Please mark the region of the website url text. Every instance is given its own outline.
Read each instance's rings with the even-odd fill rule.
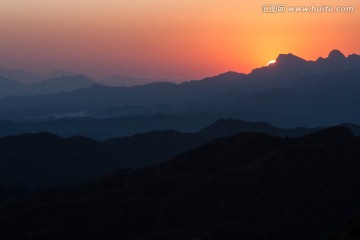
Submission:
[[[318,6],[314,5],[308,6],[288,6],[284,4],[265,4],[260,7],[262,8],[261,9],[262,13],[283,13],[287,12],[294,13],[350,13],[355,11],[355,6],[338,6],[324,5]]]

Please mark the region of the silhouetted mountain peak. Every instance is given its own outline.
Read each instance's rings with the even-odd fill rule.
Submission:
[[[226,83],[233,82],[233,81],[237,82],[244,77],[246,77],[246,74],[236,72],[232,71],[228,71],[212,77],[208,77],[201,80],[190,81],[188,82],[184,82],[185,85],[188,84],[210,83],[214,84],[222,83]]]
[[[317,62],[323,62],[325,59],[323,57],[319,57],[316,61]]]
[[[217,77],[230,77],[228,78],[233,77],[237,77],[245,75],[242,73],[240,73],[232,71],[229,71],[218,75]]]
[[[333,50],[329,53],[328,58],[329,59],[344,59],[346,58],[344,54],[340,51],[338,50]]]
[[[360,55],[354,54],[352,54],[348,56],[348,59],[354,61],[360,61]]]
[[[281,64],[282,63],[293,64],[306,62],[307,61],[303,59],[290,53],[288,54],[281,54],[277,57],[276,62]]]

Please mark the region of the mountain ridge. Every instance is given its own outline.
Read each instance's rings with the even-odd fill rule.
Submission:
[[[358,91],[358,74],[360,67],[360,55],[351,55],[344,57],[340,51],[332,51],[327,58],[314,61],[308,61],[291,54],[285,54],[279,55],[278,62],[255,70],[248,75],[232,72],[228,72],[214,77],[180,83],[161,82],[131,87],[113,87],[96,85],[56,94],[40,95],[29,97],[24,96],[18,97],[11,96],[0,99],[0,116],[12,119],[42,118],[56,116],[73,116],[75,112],[82,116],[92,116],[110,109],[120,109],[126,106],[133,105],[148,107],[156,107],[165,103],[170,107],[173,114],[186,114],[196,112],[222,114],[227,111],[247,112],[251,115],[259,115],[258,119],[277,125],[288,126],[300,125],[309,127],[334,125],[346,122],[360,123],[360,117],[357,113]],[[241,118],[254,120],[252,116],[244,114]],[[340,100],[335,103],[333,95]],[[296,81],[299,87],[299,92],[295,87]],[[341,105],[347,106],[347,112]],[[344,77],[347,81],[339,81]],[[284,104],[287,109],[280,108]],[[259,97],[266,95],[263,99]]]
[[[127,137],[114,138],[103,141],[98,141],[81,136],[75,136],[64,138],[47,132],[33,133],[28,133],[0,138],[0,154],[2,158],[0,162],[0,183],[31,189],[35,189],[47,187],[52,187],[64,184],[79,183],[122,168],[131,168],[136,169],[161,163],[177,155],[219,138],[227,138],[233,135],[241,134],[250,136],[257,132],[260,136],[269,135],[289,139],[309,134],[321,130],[321,128],[310,129],[306,128],[283,129],[274,127],[266,123],[260,122],[254,123],[231,119],[220,119],[202,130],[192,133],[182,133],[174,130],[152,131]],[[348,124],[343,124],[354,133],[360,134],[360,126]],[[316,138],[316,135],[309,135],[311,137]]]
[[[326,235],[360,210],[359,206],[360,196],[358,191],[360,163],[360,142],[343,127],[333,127],[309,136],[292,139],[281,138],[259,133],[244,133],[212,141],[188,152],[182,154],[156,166],[135,170],[123,170],[84,184],[36,192],[0,206],[0,233],[8,239],[25,238],[30,231],[33,238],[47,238],[75,236],[79,239],[161,239],[168,240],[176,238],[189,240],[196,239],[206,240],[225,239],[267,239],[271,240],[294,239],[317,239]]]

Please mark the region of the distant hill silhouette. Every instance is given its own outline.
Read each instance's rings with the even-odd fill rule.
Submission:
[[[2,76],[0,74],[0,97],[10,95],[15,95],[20,93],[26,85],[22,83],[16,81]]]
[[[62,70],[55,70],[51,72],[47,77],[49,79],[60,78],[69,76],[73,76],[82,75],[80,74],[74,73],[74,72]]]
[[[165,80],[160,80],[145,78],[139,78],[124,76],[114,75],[107,78],[101,79],[100,82],[106,84],[104,85],[119,87],[129,87],[139,85],[143,85],[148,84],[154,82],[158,82],[163,81]]]
[[[15,80],[3,77],[0,74],[0,97],[3,97],[15,95],[22,95],[26,96],[28,95],[47,94],[51,94],[64,92],[92,86],[97,83],[81,75],[69,76],[63,76],[58,78],[54,78],[46,80],[39,82],[28,84],[19,82]]]
[[[352,122],[356,123],[360,122],[360,115],[357,110],[360,106],[360,83],[359,79],[360,73],[360,68],[330,74],[322,76],[303,78],[293,83],[299,88],[291,87],[289,88],[278,88],[252,94],[238,100],[238,103],[244,107],[252,109],[255,111],[265,111],[287,114],[296,118],[302,118],[310,121],[312,126],[324,126],[334,124],[338,124],[342,122]]]
[[[166,130],[171,129],[183,132],[196,132],[218,120],[222,116],[232,118],[240,117],[242,113],[231,112],[227,114],[198,113],[181,115],[172,115],[158,114],[146,116],[138,115],[126,115],[120,118],[100,119],[89,118],[83,117],[53,118],[36,121],[10,121],[4,120],[0,121],[0,137],[28,133],[49,132],[64,137],[79,136],[83,136],[98,140],[106,140],[106,139],[132,135],[155,130]],[[264,127],[260,128],[254,126],[249,128],[246,128],[254,123],[243,121],[239,121],[235,124],[242,129],[246,129],[249,131],[261,131],[266,129]],[[278,131],[268,132],[277,135]],[[233,128],[225,131],[232,133]],[[226,121],[226,128],[229,123]]]
[[[206,128],[200,133],[226,137],[225,133],[234,134],[244,131],[251,131],[267,133],[272,135],[281,136],[289,135],[290,136],[298,136],[303,135],[318,128],[277,128],[263,122],[247,121],[236,120],[245,114],[250,115],[249,112],[240,112],[217,113],[197,113],[180,115],[152,114],[146,116],[134,114],[134,115],[129,114],[118,118],[98,119],[82,117],[52,118],[35,121],[16,121],[0,120],[0,137],[30,133],[48,132],[62,137],[83,136],[93,139],[102,141],[107,139],[133,135],[156,130],[161,131],[171,129],[185,133],[196,132],[204,128]],[[344,123],[345,126],[352,130],[356,136],[360,136],[360,126],[352,123]],[[266,112],[262,116],[253,114],[252,119],[262,118],[266,118]],[[272,119],[287,120],[280,116],[272,115]],[[128,110],[120,109],[125,112],[132,111],[130,107]],[[213,124],[215,121],[219,121],[207,129],[206,127]],[[145,110],[139,106],[138,111]],[[222,119],[235,119],[233,120],[220,120]],[[136,111],[136,107],[132,110]]]
[[[346,57],[339,50],[334,50],[325,58],[320,58],[315,61],[308,61],[291,54],[279,54],[276,63],[254,70],[249,74],[229,72],[200,80],[186,82],[179,84],[167,82],[160,82],[130,87],[113,87],[98,85],[85,77],[76,76],[46,81],[34,86],[33,96],[10,96],[0,99],[0,117],[4,119],[14,119],[18,120],[54,117],[88,116],[96,116],[100,118],[106,118],[111,110],[117,109],[119,112],[113,111],[111,117],[117,117],[126,115],[120,111],[128,106],[135,106],[154,110],[165,104],[170,110],[162,109],[152,114],[178,115],[200,113],[208,113],[224,118],[233,117],[237,114],[242,119],[254,121],[263,121],[283,127],[305,126],[310,127],[337,125],[343,122],[352,122],[360,125],[360,114],[358,110],[360,106],[360,86],[359,82],[360,68],[360,56],[355,54]],[[35,95],[44,92],[55,92],[59,93],[43,95]],[[137,108],[139,114],[149,115],[146,110],[142,111]],[[230,112],[236,113],[232,115],[226,114]]]
[[[280,54],[276,60],[276,63],[268,66],[253,70],[249,76],[252,82],[244,88],[247,88],[257,90],[262,90],[275,87],[282,87],[297,79],[310,75],[318,74],[322,75],[356,68],[360,68],[360,56],[355,54],[346,57],[338,50],[334,50],[329,53],[328,58],[320,58],[315,61],[307,61],[292,54]]]
[[[5,77],[9,79],[12,79],[21,83],[28,84],[38,83],[42,81],[46,80],[46,77],[39,74],[29,72],[22,70],[16,69],[12,69],[0,68],[0,75]]]
[[[41,191],[1,205],[0,218],[0,233],[3,238],[10,239],[147,239],[200,239],[204,240],[227,239],[248,239],[289,240],[318,239],[325,236],[360,210],[359,176],[360,166],[360,139],[355,137],[344,127],[334,127],[301,138],[291,139],[280,138],[258,133],[245,133],[213,141],[156,166],[135,170],[124,170],[85,184]]]
[[[29,88],[28,93],[33,94],[48,94],[64,92],[75,90],[92,86],[97,83],[82,75],[69,75],[67,76],[62,76],[50,79],[47,80],[37,84],[32,85],[30,89]]]

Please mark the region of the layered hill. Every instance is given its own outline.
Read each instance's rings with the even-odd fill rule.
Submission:
[[[96,84],[95,82],[86,77],[82,75],[75,75],[63,76],[52,78],[38,82],[32,83],[25,83],[20,80],[14,80],[10,78],[1,75],[1,68],[0,71],[0,98],[11,96],[31,96],[45,94],[52,94],[64,92],[71,91],[82,88],[89,87]]]
[[[264,123],[253,123],[237,120],[219,120],[210,126],[196,133],[181,133],[173,130],[149,132],[128,137],[116,138],[100,142],[83,137],[76,137],[64,138],[48,133],[25,134],[0,138],[0,183],[8,185],[18,186],[29,189],[35,189],[77,183],[123,168],[136,168],[148,166],[160,163],[209,141],[219,138],[250,131],[267,133],[279,136],[288,136],[292,137],[304,135],[316,130],[314,129],[301,128],[295,129],[280,129]]]
[[[264,121],[284,127],[305,126],[309,127],[335,125],[345,122],[360,123],[360,116],[357,110],[359,106],[359,82],[360,56],[355,54],[346,57],[339,50],[334,50],[325,58],[320,58],[315,61],[308,61],[291,54],[280,54],[275,63],[255,70],[248,74],[229,72],[216,76],[194,81],[189,81],[178,84],[167,82],[160,82],[130,87],[115,87],[95,85],[91,81],[79,80],[80,85],[71,85],[75,80],[68,81],[68,88],[63,88],[62,93],[31,96],[9,96],[0,100],[0,116],[4,119],[32,119],[65,116],[96,116],[100,118],[106,118],[112,110],[119,109],[112,112],[112,117],[124,116],[127,106],[136,106],[134,111],[145,116],[150,108],[157,113],[180,115],[181,114],[210,113],[219,115],[224,118],[228,112],[240,115],[242,119],[254,121]],[[47,82],[40,83],[47,92],[60,88],[64,79],[51,80],[54,89],[46,87]],[[167,105],[168,111],[160,106]]]
[[[317,239],[331,232],[360,210],[359,203],[360,140],[344,127],[335,127],[302,137],[293,139],[281,138],[259,133],[245,133],[213,141],[156,166],[135,170],[124,170],[85,184],[37,192],[0,205],[0,234],[7,239],[134,239],[201,239],[205,240],[226,239],[281,239]]]

